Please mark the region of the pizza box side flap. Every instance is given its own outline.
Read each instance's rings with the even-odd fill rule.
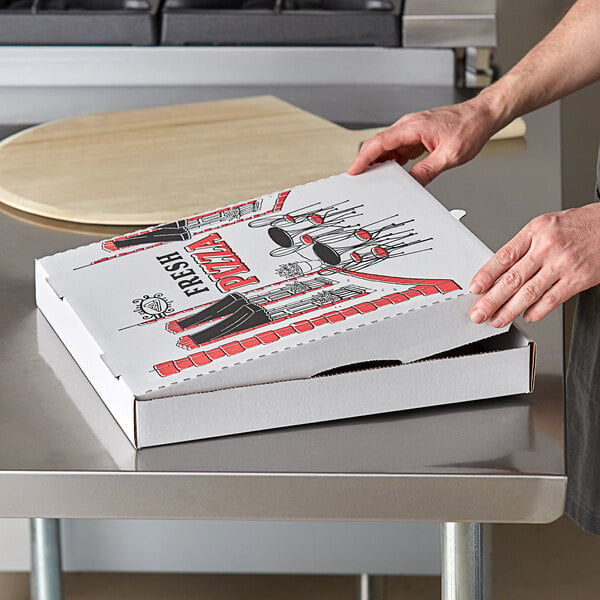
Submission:
[[[428,360],[396,366],[300,380],[294,380],[202,393],[179,395],[136,403],[137,425],[137,438],[140,447],[311,423],[496,397],[528,392],[530,388],[530,344],[516,348],[465,355],[451,358]]]
[[[533,392],[534,388],[537,362],[537,344],[517,324],[513,323],[507,333],[496,337],[492,339],[482,341],[482,346],[491,350],[496,350],[500,349],[505,350],[517,347],[528,347],[530,354],[530,358],[529,362],[530,368],[530,381],[529,392]]]
[[[70,305],[66,298],[62,298],[48,283],[48,275],[41,261],[36,260],[35,266],[36,290],[36,302],[41,312],[55,331],[60,331],[60,339],[71,354],[131,442],[135,444],[134,409],[134,395],[121,378],[115,377],[103,359],[103,352]]]

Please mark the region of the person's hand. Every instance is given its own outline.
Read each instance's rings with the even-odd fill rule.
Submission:
[[[363,143],[347,172],[352,176],[361,173],[372,163],[394,160],[403,165],[427,151],[431,153],[412,167],[410,173],[421,185],[426,185],[444,170],[463,164],[475,156],[494,133],[503,125],[493,115],[491,109],[482,97],[458,104],[405,115],[388,128]]]
[[[473,277],[470,288],[472,293],[483,294],[471,307],[470,318],[476,323],[481,323],[489,319],[492,326],[501,327],[511,322],[522,313],[526,322],[534,322],[541,319],[568,299],[578,293],[600,283],[600,202],[577,208],[542,215],[532,220],[510,241],[497,252]]]

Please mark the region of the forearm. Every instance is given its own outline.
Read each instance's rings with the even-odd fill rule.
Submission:
[[[516,117],[541,107],[566,95],[600,78],[600,0],[578,0],[553,30],[505,75],[493,85],[485,89],[474,99],[470,102],[490,112],[499,129]]]
[[[539,108],[600,78],[600,0],[578,0],[557,26],[509,72],[474,98],[458,104],[405,115],[383,132],[377,134],[364,143],[348,169],[349,175],[359,174],[374,162],[392,159],[403,165],[427,152],[428,156],[416,163],[409,172],[421,185],[426,185],[444,170],[465,163],[476,155],[493,134],[518,116]]]

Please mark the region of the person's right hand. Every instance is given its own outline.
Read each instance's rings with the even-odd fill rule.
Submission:
[[[406,114],[388,128],[363,143],[347,172],[352,176],[361,173],[371,164],[388,160],[394,160],[403,165],[412,159],[418,158],[426,151],[431,153],[413,166],[409,173],[420,183],[425,186],[444,170],[463,164],[474,157],[488,140],[501,126],[483,99],[479,97],[459,104],[437,108],[421,112]]]

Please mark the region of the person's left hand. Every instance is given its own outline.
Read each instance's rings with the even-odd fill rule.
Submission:
[[[534,219],[492,257],[473,277],[470,289],[473,294],[483,294],[470,309],[470,319],[477,324],[489,319],[492,326],[499,328],[510,323],[523,312],[525,321],[534,322],[541,319],[568,299],[581,291],[600,283],[600,202],[577,208],[542,215]]]

